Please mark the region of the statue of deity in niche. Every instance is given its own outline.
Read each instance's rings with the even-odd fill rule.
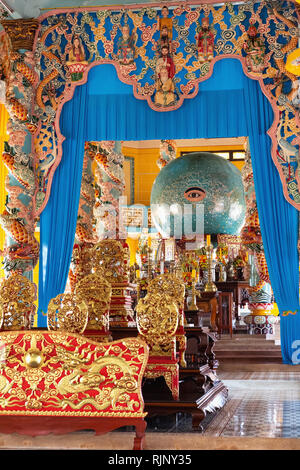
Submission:
[[[261,73],[265,67],[264,63],[265,55],[265,47],[264,42],[258,35],[256,27],[252,23],[247,32],[248,37],[243,45],[243,48],[246,54],[246,61],[247,67],[249,72],[256,73]]]
[[[130,29],[128,24],[125,24],[122,28],[122,35],[117,44],[117,58],[122,65],[127,65],[133,63],[135,55],[135,48],[136,36],[134,32],[130,33]]]
[[[215,36],[209,25],[209,18],[205,16],[202,20],[200,30],[196,36],[198,52],[198,57],[199,61],[203,63],[205,62],[209,62],[213,59],[214,43]]]
[[[68,49],[69,50],[68,59],[66,63],[70,71],[71,75],[71,81],[77,81],[82,79],[84,70],[85,70],[88,64],[86,57],[84,48],[81,40],[78,35],[74,35],[71,45],[70,43]]]
[[[173,79],[169,77],[169,72],[166,67],[162,67],[157,77],[156,84],[156,91],[154,101],[157,106],[166,107],[170,106],[175,104],[176,99],[174,91],[175,87],[173,81]]]

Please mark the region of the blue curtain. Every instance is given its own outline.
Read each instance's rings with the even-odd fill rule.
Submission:
[[[286,201],[283,195],[281,181],[277,170],[271,159],[271,140],[266,134],[261,132],[264,122],[266,130],[272,125],[273,115],[262,94],[255,91],[249,81],[245,80],[245,97],[247,104],[245,108],[247,113],[248,131],[259,217],[266,259],[273,291],[281,315],[280,322],[282,357],[284,363],[295,364],[294,353],[299,345],[295,342],[300,340],[299,286],[299,265],[297,244],[298,240],[298,211]]]
[[[259,214],[265,251],[276,301],[281,311],[298,310],[298,291],[297,213],[286,201],[283,195],[278,173],[271,159],[271,142],[266,133],[273,120],[273,113],[270,104],[261,91],[258,82],[247,78],[243,73],[241,63],[236,59],[223,59],[215,64],[212,77],[199,85],[199,92],[196,98],[185,101],[182,107],[175,111],[167,112],[156,112],[150,109],[147,103],[134,98],[131,86],[120,83],[113,65],[103,65],[95,67],[90,71],[88,82],[84,85],[76,88],[73,99],[64,106],[60,122],[62,132],[66,137],[63,147],[62,161],[55,174],[49,203],[41,216],[41,238],[39,306],[45,313],[50,299],[65,289],[75,233],[81,178],[84,140],[116,140],[181,139],[249,136]],[[281,318],[283,361],[292,363],[292,341],[300,331],[298,315],[289,315]],[[39,326],[45,325],[46,317],[39,316]]]
[[[61,131],[66,138],[63,144],[63,157],[54,175],[50,197],[47,205],[40,218],[40,248],[39,271],[39,290],[38,327],[44,327],[48,324],[46,314],[49,301],[58,294],[64,292],[70,265],[75,234],[80,193],[84,151],[84,145],[85,121],[79,117],[87,112],[87,89],[79,86],[76,98],[63,107],[61,118]]]

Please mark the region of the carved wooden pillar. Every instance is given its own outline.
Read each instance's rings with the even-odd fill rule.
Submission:
[[[9,113],[10,117],[7,128],[9,139],[5,144],[5,148],[2,159],[9,171],[6,181],[6,189],[8,193],[6,208],[0,217],[0,222],[7,234],[6,247],[4,253],[4,268],[7,274],[13,272],[26,273],[30,277],[39,257],[39,244],[34,236],[35,227],[34,212],[34,200],[36,191],[35,160],[34,156],[31,152],[31,136],[37,129],[35,117],[32,113],[32,106],[35,96],[35,91],[38,80],[38,76],[35,69],[35,59],[32,51],[35,37],[39,24],[38,20],[32,19],[20,20],[2,20],[1,22],[4,28],[6,41],[2,42],[1,59],[2,70],[6,84],[5,106]]]
[[[124,157],[118,148],[118,142],[112,141],[102,141],[97,143],[97,151],[95,156],[95,160],[97,164],[95,175],[96,184],[98,188],[98,199],[96,203],[95,214],[97,221],[96,232],[100,239],[111,238],[109,239],[121,238],[125,238],[121,232],[122,228],[119,223],[120,219],[119,206],[120,208],[120,198],[122,195],[125,187],[124,168],[123,170]]]

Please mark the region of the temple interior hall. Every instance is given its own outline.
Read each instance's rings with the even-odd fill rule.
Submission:
[[[163,4],[148,0],[120,4],[114,0],[39,0],[0,0],[0,450],[98,450],[115,452],[132,451],[300,450],[300,313],[299,266],[300,156],[300,45],[299,32],[300,0],[259,0],[223,2],[192,0],[183,3],[168,0]]]

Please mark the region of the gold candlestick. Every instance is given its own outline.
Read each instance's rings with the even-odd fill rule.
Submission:
[[[207,257],[208,271],[208,280],[204,288],[204,292],[217,292],[217,287],[212,280],[212,254],[213,248],[211,244],[207,244],[209,245],[206,248]]]
[[[189,311],[193,311],[198,310],[196,300],[196,294],[195,283],[196,283],[195,279],[196,273],[194,269],[193,268],[192,275],[192,301],[188,308]]]

